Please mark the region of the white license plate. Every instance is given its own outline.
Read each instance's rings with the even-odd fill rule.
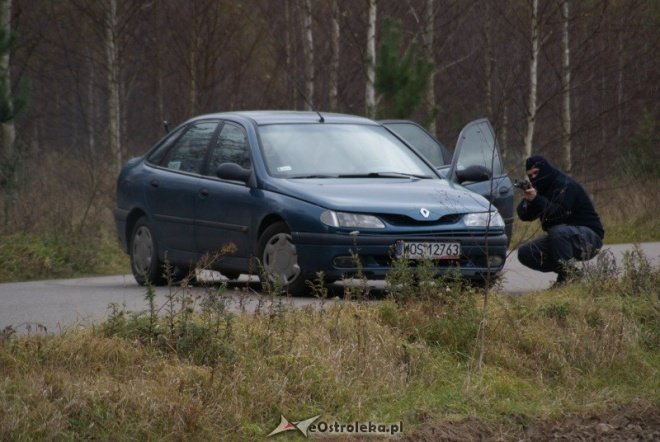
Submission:
[[[396,256],[411,259],[459,259],[461,254],[461,247],[460,243],[454,242],[419,242],[397,241],[396,246]]]

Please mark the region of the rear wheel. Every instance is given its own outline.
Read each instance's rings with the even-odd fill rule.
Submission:
[[[167,281],[164,275],[164,267],[158,256],[158,245],[147,217],[142,217],[136,222],[131,236],[130,249],[130,259],[132,272],[138,284],[144,285],[148,282],[154,285],[164,285]]]
[[[271,281],[280,283],[283,288],[293,295],[304,295],[307,291],[307,287],[305,279],[305,274],[298,261],[297,250],[289,230],[285,223],[279,222],[268,227],[260,237],[258,251],[265,274]]]

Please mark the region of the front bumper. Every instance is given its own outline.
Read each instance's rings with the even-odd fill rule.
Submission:
[[[390,265],[394,257],[394,247],[397,240],[416,241],[459,242],[461,246],[461,257],[457,260],[435,260],[437,273],[442,274],[450,271],[457,271],[466,279],[478,279],[488,275],[494,276],[501,272],[506,259],[507,249],[507,235],[502,231],[487,235],[480,233],[462,232],[449,235],[428,234],[416,235],[407,234],[403,235],[372,235],[328,234],[293,232],[292,236],[297,249],[298,261],[303,268],[323,271],[329,281],[335,280],[354,275],[358,269],[357,259],[363,275],[369,279],[383,279],[391,269]]]

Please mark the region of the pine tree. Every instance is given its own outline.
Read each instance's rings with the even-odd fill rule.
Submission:
[[[413,41],[402,51],[400,24],[387,17],[384,22],[382,37],[379,47],[376,69],[376,89],[379,95],[378,114],[379,119],[387,118],[404,119],[410,118],[415,111],[423,102],[428,83],[433,67],[432,63],[419,54],[417,42]]]

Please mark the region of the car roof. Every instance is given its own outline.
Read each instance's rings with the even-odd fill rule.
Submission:
[[[297,123],[319,123],[321,115],[325,123],[347,123],[360,124],[379,125],[376,122],[367,118],[353,115],[323,112],[272,110],[270,111],[246,111],[226,112],[201,115],[194,118],[191,120],[214,118],[221,118],[240,117],[249,119],[258,125]]]

